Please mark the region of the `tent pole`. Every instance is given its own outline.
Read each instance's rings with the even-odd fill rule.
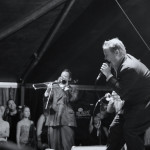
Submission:
[[[20,88],[21,94],[21,103],[20,101],[21,106],[23,106],[25,101],[25,85],[22,84],[20,87],[21,89]]]
[[[0,40],[2,40],[7,37],[16,32],[33,21],[37,19],[48,12],[49,11],[63,4],[66,0],[54,0],[56,1],[51,1],[47,3],[43,6],[28,16],[19,21],[20,22],[15,22],[14,24],[10,24],[10,26],[4,30],[4,31],[0,33]]]
[[[73,5],[75,1],[76,0],[69,0],[60,17],[56,23],[56,25],[55,23],[52,29],[51,28],[47,35],[45,39],[37,51],[37,52],[34,53],[33,56],[32,60],[29,62],[28,66],[27,66],[22,74],[19,79],[22,84],[23,82],[24,84],[25,80],[29,74],[38,63],[50,45],[51,44],[54,37],[62,24],[69,12]]]

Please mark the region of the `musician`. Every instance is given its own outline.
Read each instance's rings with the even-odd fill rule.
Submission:
[[[122,109],[122,113],[117,115],[111,125],[110,130],[107,150],[120,150],[122,146],[126,143],[128,150],[144,150],[144,141],[143,136],[145,131],[150,125],[150,72],[148,68],[141,62],[131,55],[126,53],[126,49],[123,43],[117,38],[112,39],[104,42],[103,46],[103,50],[106,60],[111,64],[103,63],[100,70],[106,76],[106,80],[109,86],[120,95],[121,99],[125,101]]]
[[[64,69],[66,70],[63,70],[60,76],[57,81],[53,85],[49,85],[44,95],[45,96],[47,102],[47,98],[49,98],[49,103],[48,108],[50,112],[49,111],[49,116],[46,122],[46,125],[48,125],[50,147],[56,150],[70,150],[71,148],[74,144],[74,127],[76,127],[76,124],[75,113],[72,107],[72,103],[77,100],[78,95],[78,91],[74,88],[70,86],[71,78],[71,73],[68,69]]]

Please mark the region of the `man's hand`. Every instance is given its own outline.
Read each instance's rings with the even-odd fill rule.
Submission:
[[[107,111],[108,113],[112,113],[115,112],[114,103],[114,101],[112,97],[110,97],[109,100],[109,102],[107,106]]]
[[[111,68],[108,63],[103,63],[100,70],[106,77],[106,78],[110,76],[111,74]]]

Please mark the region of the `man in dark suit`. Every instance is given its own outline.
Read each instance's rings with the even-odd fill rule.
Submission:
[[[106,80],[109,86],[120,95],[121,99],[125,101],[121,113],[117,114],[115,118],[110,127],[110,131],[108,141],[108,145],[107,150],[120,150],[122,146],[126,143],[128,150],[144,150],[144,143],[143,136],[145,131],[150,125],[150,72],[148,68],[141,62],[134,57],[126,53],[125,45],[117,38],[112,39],[104,42],[103,46],[103,50],[106,60],[110,63],[103,63],[100,70],[106,76]]]
[[[74,127],[76,127],[76,124],[75,113],[72,107],[71,103],[77,100],[78,92],[78,91],[69,85],[69,84],[71,80],[71,73],[68,69],[64,69],[66,70],[62,71],[61,75],[56,83],[52,85],[49,85],[44,95],[46,99],[48,96],[50,104],[48,109],[50,110],[50,113],[46,122],[46,125],[50,126],[49,127],[49,137],[50,147],[56,150],[71,150],[71,148],[74,144]]]

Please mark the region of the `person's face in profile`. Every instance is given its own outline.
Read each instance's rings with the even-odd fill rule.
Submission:
[[[104,57],[105,55],[105,60],[108,61],[111,65],[112,66],[117,66],[118,64],[118,60],[120,59],[120,55],[118,54],[120,54],[119,50],[115,50],[114,52],[110,51],[112,50],[108,48],[107,49],[103,49]]]

